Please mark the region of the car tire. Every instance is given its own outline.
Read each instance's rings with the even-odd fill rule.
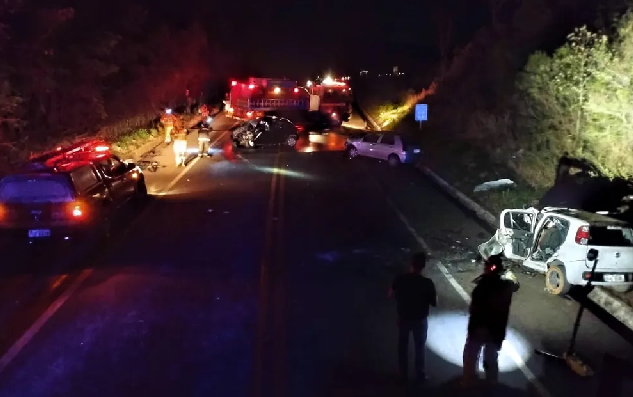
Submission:
[[[135,205],[139,206],[144,205],[148,198],[148,193],[146,183],[143,181],[139,181],[135,189],[134,196],[134,201]]]
[[[102,221],[101,234],[100,232],[101,236],[100,236],[103,240],[107,240],[111,237],[112,227],[112,222],[109,216],[108,217],[104,217]]]
[[[612,286],[608,288],[612,289],[614,292],[621,293],[626,293],[632,291],[633,291],[633,286],[629,285],[621,285],[619,286]]]
[[[296,136],[292,135],[291,135],[287,137],[286,141],[286,145],[290,147],[295,147],[297,142],[297,140]]]
[[[358,156],[358,150],[355,146],[351,145],[350,145],[348,149],[348,155],[350,159],[352,159]]]
[[[398,156],[394,154],[390,154],[388,157],[388,164],[393,167],[400,165],[400,160]]]
[[[548,269],[545,275],[545,281],[546,289],[551,293],[555,295],[563,296],[569,293],[571,286],[566,276],[565,267],[561,264],[552,264]]]

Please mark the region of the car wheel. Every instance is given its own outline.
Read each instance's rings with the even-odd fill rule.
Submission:
[[[617,286],[613,286],[609,287],[609,288],[618,293],[625,293],[629,292],[633,290],[633,286],[631,285],[621,285]]]
[[[400,160],[398,156],[394,154],[392,154],[388,156],[388,162],[390,166],[394,167],[399,165],[400,164]]]
[[[295,147],[297,140],[295,136],[292,135],[287,138],[286,143],[289,147]]]
[[[148,194],[147,187],[144,181],[139,181],[135,189],[135,196],[134,198],[137,204],[142,204],[147,200],[148,196]]]
[[[571,285],[566,277],[565,267],[562,265],[552,264],[547,271],[545,277],[545,282],[547,290],[551,293],[555,295],[565,295],[571,290]]]
[[[350,146],[348,150],[349,159],[350,158],[354,158],[358,156],[358,150],[356,147],[352,146]]]
[[[101,236],[105,241],[111,237],[112,223],[109,217],[106,217],[102,219]]]

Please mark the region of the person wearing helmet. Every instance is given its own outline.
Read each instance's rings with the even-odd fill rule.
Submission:
[[[174,127],[174,148],[176,166],[184,166],[186,161],[187,145],[187,137],[188,131],[184,127],[182,120],[177,120],[177,121]]]
[[[161,123],[165,132],[165,143],[169,144],[171,141],[171,134],[174,129],[177,119],[170,108],[167,108],[163,114],[160,119],[160,123]]]
[[[505,339],[513,293],[519,289],[519,283],[512,272],[506,271],[503,266],[501,255],[494,255],[485,260],[484,271],[473,292],[470,307],[470,315],[468,325],[467,337],[463,353],[463,384],[470,385],[476,380],[480,353],[483,351],[483,360],[485,373],[487,381],[494,384],[498,379],[498,354]]]
[[[206,117],[205,121],[201,121],[198,125],[198,133],[199,157],[208,156],[209,147],[210,141],[210,133],[212,129],[210,125],[212,121],[212,117]]]

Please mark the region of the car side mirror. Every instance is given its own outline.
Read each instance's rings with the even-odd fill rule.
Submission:
[[[597,250],[593,248],[589,250],[587,254],[587,259],[590,261],[595,261],[598,257],[598,250]]]
[[[128,171],[132,171],[133,170],[137,167],[135,163],[131,162],[127,162],[126,170]]]

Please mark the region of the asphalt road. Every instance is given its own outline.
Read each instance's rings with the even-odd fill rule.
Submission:
[[[140,213],[132,212],[119,223],[119,235],[91,256],[79,255],[71,262],[68,247],[45,253],[19,253],[20,260],[7,260],[0,281],[0,396],[263,396],[368,396],[395,396],[410,393],[396,383],[396,320],[394,303],[386,298],[392,277],[405,270],[409,256],[427,244],[433,257],[425,273],[436,281],[440,304],[431,316],[427,353],[428,384],[424,395],[481,395],[479,391],[457,389],[466,323],[466,295],[479,271],[470,261],[475,246],[490,234],[413,169],[391,169],[383,162],[345,159],[340,150],[345,138],[334,134],[316,135],[299,141],[298,151],[274,149],[234,152],[225,142],[231,121],[217,118],[213,158],[193,159],[186,168],[175,168],[169,147],[157,155],[164,167],[145,176],[154,200]],[[561,364],[531,354],[534,347],[562,351],[566,348],[576,310],[576,303],[545,294],[542,277],[518,273],[522,286],[514,300],[509,341],[502,352],[501,396],[596,396],[595,379],[579,379]],[[588,313],[582,321],[577,352],[599,372],[602,354],[609,353],[625,358],[633,357],[633,347]]]

